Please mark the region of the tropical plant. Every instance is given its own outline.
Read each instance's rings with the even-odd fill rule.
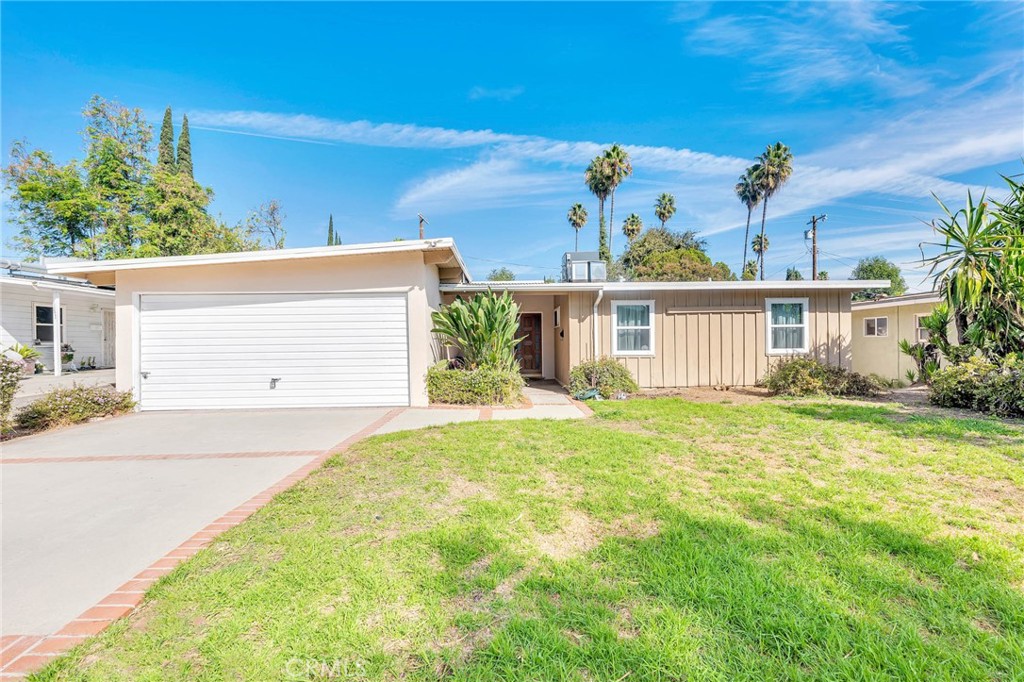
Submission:
[[[622,229],[629,242],[633,242],[641,233],[643,228],[642,220],[639,215],[635,213],[631,213],[625,220]]]
[[[581,203],[575,203],[570,208],[567,214],[567,220],[573,228],[575,232],[575,250],[579,251],[579,233],[586,223],[588,219],[588,213],[585,208]]]
[[[760,156],[757,164],[751,168],[761,195],[762,207],[761,235],[765,248],[759,255],[761,262],[760,274],[761,280],[765,279],[764,255],[767,248],[765,237],[766,216],[768,201],[777,194],[786,183],[792,174],[793,155],[789,147],[777,141],[774,145],[769,145]]]
[[[628,152],[620,144],[613,144],[609,149],[605,150],[604,155],[608,176],[607,180],[609,189],[610,201],[609,224],[614,225],[615,192],[618,186],[628,177],[632,174],[633,170]],[[613,236],[610,231],[609,236],[609,252],[614,255]]]
[[[18,343],[16,343],[9,348],[17,353],[25,360],[33,360],[42,356],[34,347]]]
[[[519,307],[508,291],[498,294],[488,290],[467,300],[460,297],[432,314],[433,332],[440,335],[446,342],[459,348],[469,368],[484,367],[510,371],[517,367],[515,350],[522,337],[517,338],[519,318]]]
[[[741,279],[745,281],[752,281],[757,279],[758,265],[758,261],[755,259],[746,261],[741,274]]]
[[[764,233],[755,235],[752,241],[752,250],[757,255],[757,259],[760,267],[760,279],[765,280],[764,259],[764,255],[769,247],[769,238]]]
[[[604,156],[598,156],[593,159],[584,174],[584,180],[589,191],[598,199],[599,207],[599,257],[607,263],[611,263],[611,253],[608,241],[608,234],[607,225],[605,221],[604,206],[610,192],[609,183],[609,173],[607,167],[607,162]]]
[[[660,221],[664,230],[666,222],[672,218],[676,211],[675,200],[673,195],[668,193],[662,193],[658,198],[655,204],[655,215]]]
[[[868,300],[876,297],[879,293],[889,296],[899,296],[906,292],[907,287],[906,282],[901,273],[900,267],[882,256],[872,256],[860,259],[851,274],[850,280],[890,280],[890,287],[883,289],[865,289],[855,292],[852,296],[853,300]]]
[[[804,279],[802,274],[797,268],[793,267],[788,267],[786,274],[786,281],[800,281]]]
[[[736,184],[734,190],[737,197],[747,209],[747,214],[745,234],[743,242],[743,263],[747,263],[747,249],[750,243],[749,235],[752,212],[762,200],[761,191],[755,171],[755,165],[747,168]]]

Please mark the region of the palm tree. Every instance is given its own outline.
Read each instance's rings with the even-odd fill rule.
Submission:
[[[584,206],[580,203],[576,203],[570,207],[567,216],[567,221],[571,224],[575,231],[575,251],[579,250],[578,242],[580,230],[584,227],[588,219],[588,214]]]
[[[604,156],[598,156],[593,159],[584,174],[584,180],[589,190],[599,200],[599,257],[610,264],[611,256],[608,240],[608,234],[604,214],[604,204],[609,194],[607,162]]]
[[[636,239],[640,234],[643,228],[642,220],[638,214],[632,213],[625,219],[622,230],[624,234],[630,242]]]
[[[614,144],[604,152],[608,175],[607,181],[611,202],[610,206],[609,223],[614,226],[614,211],[615,191],[619,184],[632,174],[632,167],[628,152],[618,144]],[[609,233],[609,250],[613,253],[613,237]]]
[[[667,221],[672,218],[676,210],[674,196],[668,193],[662,193],[658,198],[655,205],[655,215],[661,222],[661,227],[664,228]]]
[[[752,167],[761,196],[763,208],[761,228],[761,235],[764,239],[765,231],[766,213],[768,200],[775,195],[788,180],[792,173],[792,167],[793,155],[788,146],[776,141],[775,145],[769,145],[760,156],[756,165]],[[762,253],[761,262],[761,279],[764,280],[764,264]]]
[[[769,247],[769,240],[767,236],[763,234],[756,234],[752,241],[752,249],[754,253],[758,255],[758,260],[760,264],[760,279],[764,281],[765,277],[764,255]]]
[[[761,201],[761,194],[754,171],[755,166],[750,166],[743,174],[735,186],[735,192],[738,198],[746,207],[748,211],[745,234],[743,242],[744,247],[742,263],[747,264],[747,250],[750,243],[749,231],[751,222],[752,212]]]

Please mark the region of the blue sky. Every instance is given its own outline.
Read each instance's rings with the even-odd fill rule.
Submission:
[[[346,244],[416,236],[418,211],[429,218],[428,235],[455,237],[476,278],[505,263],[525,279],[557,274],[561,253],[574,245],[565,210],[579,200],[592,212],[580,246],[597,246],[597,206],[581,182],[584,167],[602,146],[619,141],[632,151],[635,172],[616,195],[616,251],[625,244],[620,222],[632,211],[654,224],[653,201],[663,190],[675,194],[679,210],[670,227],[701,230],[713,258],[739,269],[746,212],[731,192],[737,176],[766,145],[779,139],[794,149],[794,178],[768,207],[768,276],[782,277],[790,264],[811,272],[803,231],[812,213],[830,216],[821,231],[822,268],[844,278],[858,258],[881,253],[904,266],[911,288],[921,288],[924,274],[913,266],[937,209],[930,192],[959,205],[969,189],[999,188],[998,174],[1019,173],[1024,150],[1024,13],[1021,3],[908,3],[356,4],[312,3],[56,4],[4,2],[2,6],[2,139],[5,150],[18,138],[65,158],[82,157],[80,110],[93,93],[142,108],[157,127],[165,105],[189,115],[197,179],[217,192],[212,210],[233,224],[263,200],[280,199],[287,216],[288,246],[323,245],[331,212]]]

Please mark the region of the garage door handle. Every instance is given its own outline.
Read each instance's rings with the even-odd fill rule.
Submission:
[[[277,384],[281,379],[282,378],[271,378],[270,381],[270,389],[275,389]]]
[[[146,371],[142,371],[144,372],[140,372],[141,378],[146,379],[148,379],[150,375],[150,372]]]

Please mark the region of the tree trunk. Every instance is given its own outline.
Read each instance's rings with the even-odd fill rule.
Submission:
[[[575,229],[575,246],[574,251],[578,252],[579,248],[578,247],[579,233],[579,229]]]
[[[610,259],[614,259],[613,242],[613,237],[615,229],[614,218],[614,201],[615,191],[613,189],[610,195],[611,202],[610,206],[609,223],[609,249]]]
[[[760,236],[761,234],[761,247],[759,255],[760,263],[760,278],[763,282],[765,279],[765,265],[764,260],[766,248],[765,241],[765,230],[766,214],[768,197],[765,195],[763,202],[763,209]]]
[[[743,257],[741,264],[741,273],[745,270],[747,255],[747,251],[749,244],[749,233],[752,211],[752,207],[748,207],[748,215],[746,224],[746,228],[744,240]]]

